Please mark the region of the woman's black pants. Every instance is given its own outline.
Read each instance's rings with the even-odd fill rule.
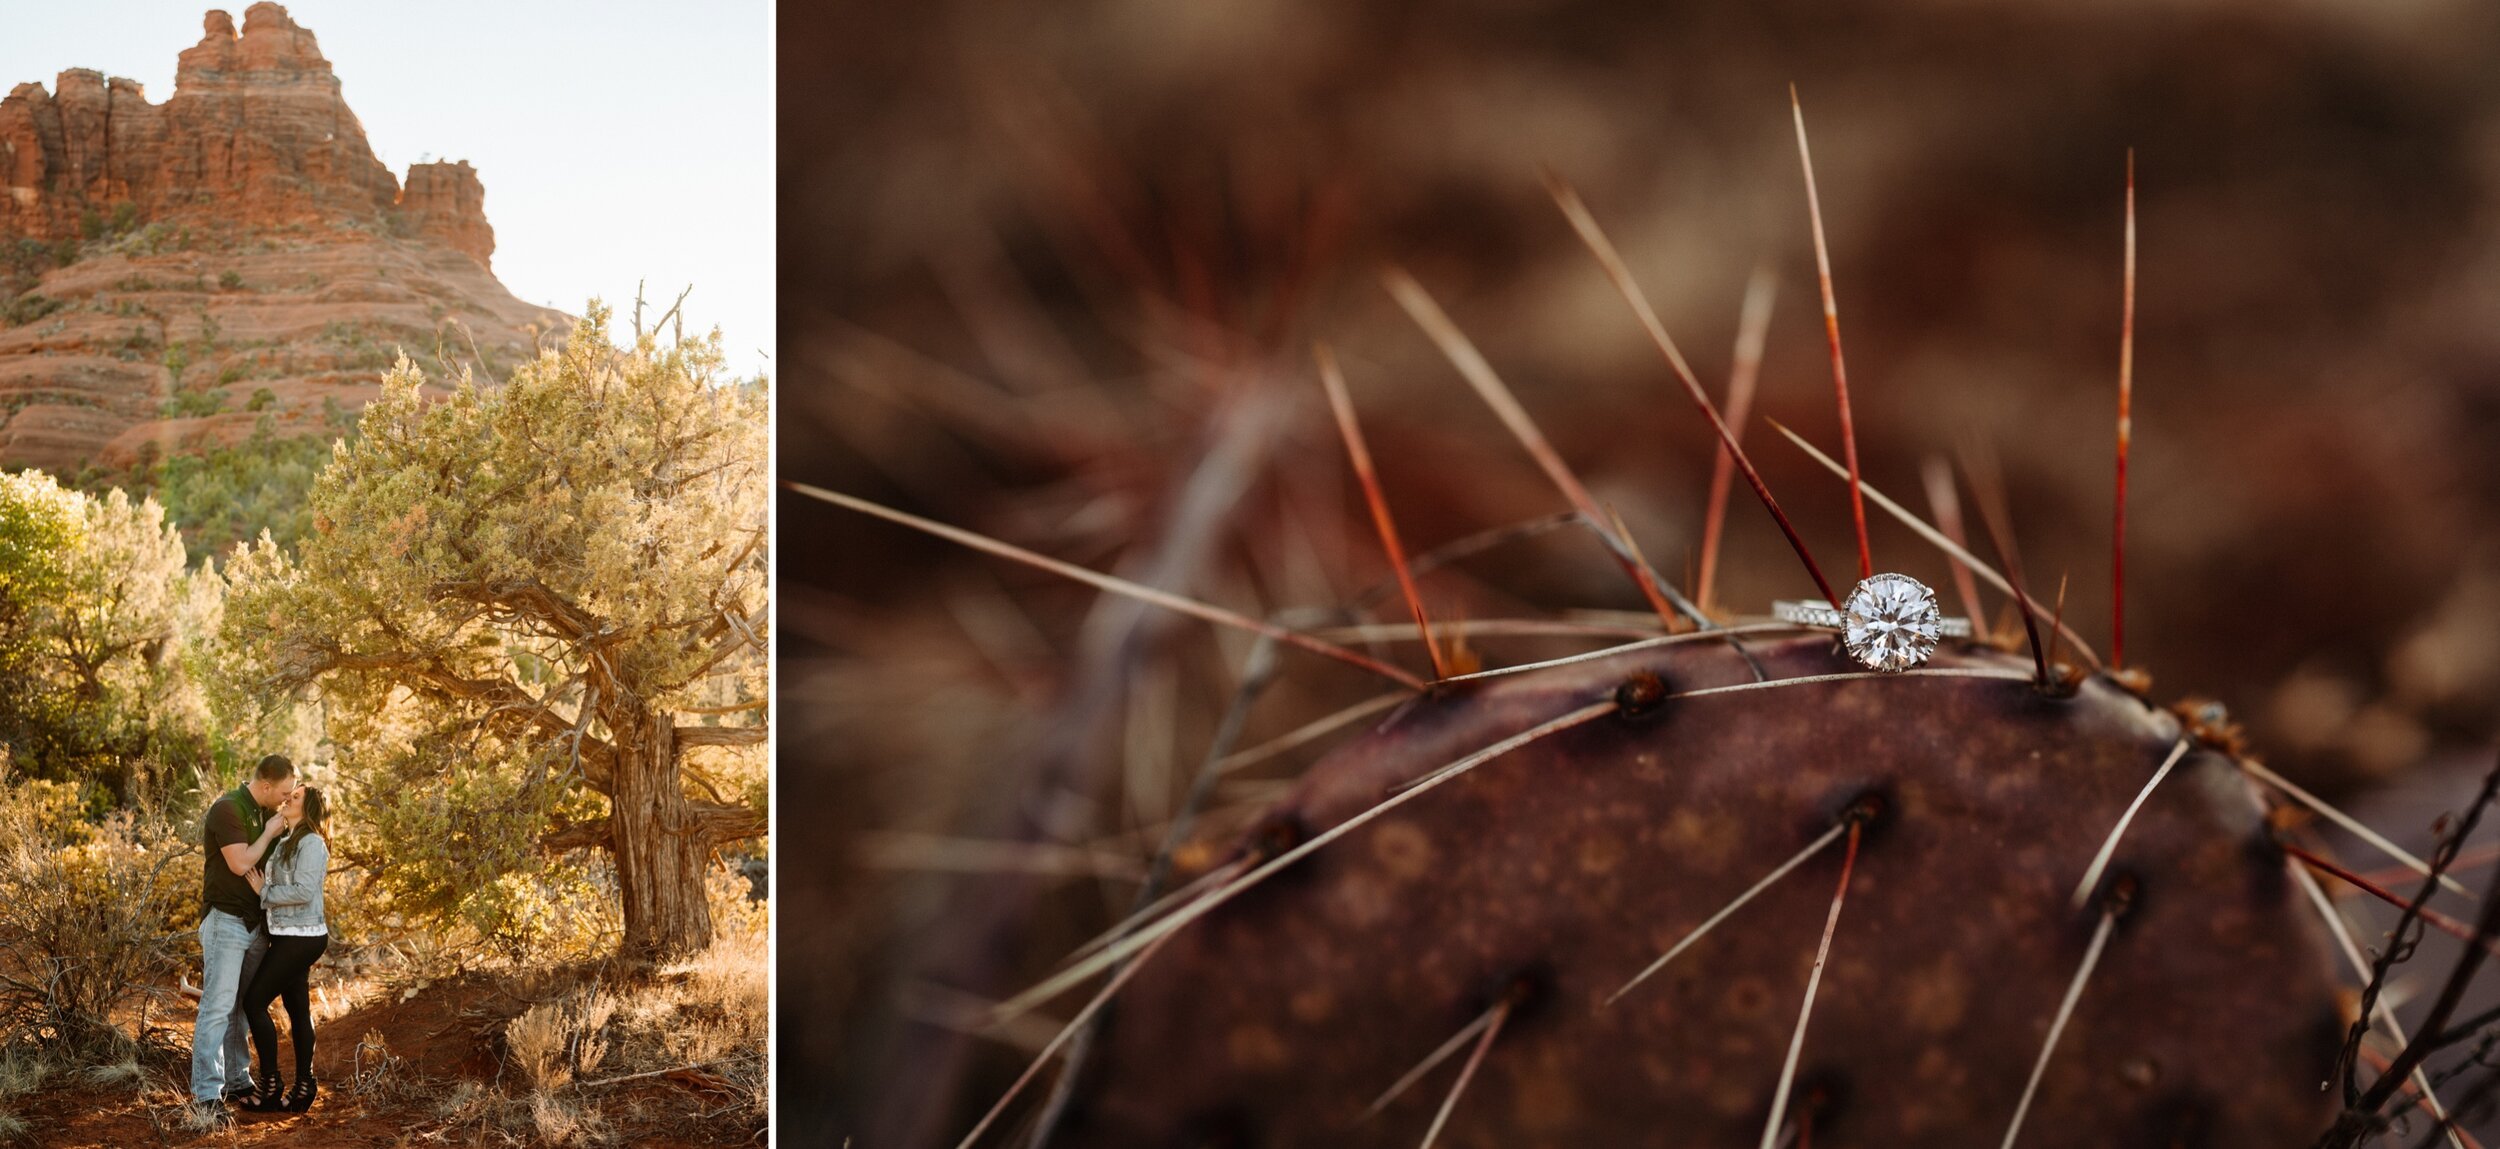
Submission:
[[[289,1018],[298,1080],[310,1080],[314,1045],[314,1028],[310,1005],[308,979],[310,969],[329,946],[327,933],[317,936],[270,935],[268,950],[251,982],[242,991],[238,1005],[243,1012],[259,1056],[262,1081],[278,1081],[277,1034],[268,1009],[273,1000],[283,999]]]

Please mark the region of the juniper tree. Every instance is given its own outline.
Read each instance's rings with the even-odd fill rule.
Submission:
[[[134,501],[118,488],[97,496],[62,487],[43,471],[0,474],[0,735],[16,764],[35,777],[100,784],[118,803],[133,800],[135,783],[146,772],[201,765],[208,748],[206,705],[180,664],[182,656],[215,625],[220,583],[214,572],[188,570],[179,532],[152,497]]]
[[[717,847],[765,832],[760,769],[742,795],[688,758],[699,747],[752,757],[766,739],[766,427],[762,386],[720,380],[718,338],[662,343],[638,332],[628,349],[613,344],[606,309],[594,304],[567,341],[493,386],[463,378],[436,388],[404,357],[312,487],[312,529],[292,556],[267,538],[235,552],[225,632],[273,696],[317,689],[343,758],[378,776],[364,792],[380,842],[367,842],[375,882],[402,899],[455,899],[524,861],[515,833],[548,851],[603,848],[614,861],[627,957],[664,960],[708,945],[712,930],[702,882]],[[394,854],[442,860],[447,845],[469,851],[472,865],[393,867]],[[605,816],[572,819],[585,804]]]

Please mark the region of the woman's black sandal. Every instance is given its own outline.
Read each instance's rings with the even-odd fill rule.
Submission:
[[[284,1107],[280,1080],[273,1075],[257,1081],[255,1090],[241,1094],[236,1103],[237,1107],[250,1112],[276,1112]]]
[[[289,1112],[301,1113],[307,1111],[312,1105],[317,1095],[317,1084],[309,1073],[298,1079],[286,1095],[284,1107]]]

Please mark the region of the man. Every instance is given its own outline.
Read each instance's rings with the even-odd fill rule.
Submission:
[[[268,849],[286,829],[283,820],[270,817],[295,788],[295,768],[283,755],[264,756],[246,782],[212,802],[203,819],[202,838],[204,848],[203,917],[197,930],[203,953],[201,995],[193,1032],[191,1087],[195,1111],[205,1120],[223,1119],[228,1101],[253,1091],[244,1020],[236,1014],[237,1000],[268,944],[260,901],[258,865]]]

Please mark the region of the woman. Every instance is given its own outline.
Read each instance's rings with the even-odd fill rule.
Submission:
[[[253,980],[244,988],[238,1003],[249,1025],[261,1066],[257,1091],[240,1104],[251,1111],[308,1110],[318,1092],[312,1070],[314,1029],[309,997],[308,974],[329,943],[322,891],[330,859],[323,831],[327,804],[319,787],[303,786],[287,799],[278,814],[290,828],[269,851],[264,865],[261,897],[270,944]],[[295,1085],[281,1096],[276,1031],[268,1010],[273,1000],[282,998],[288,1011],[295,1056]]]

